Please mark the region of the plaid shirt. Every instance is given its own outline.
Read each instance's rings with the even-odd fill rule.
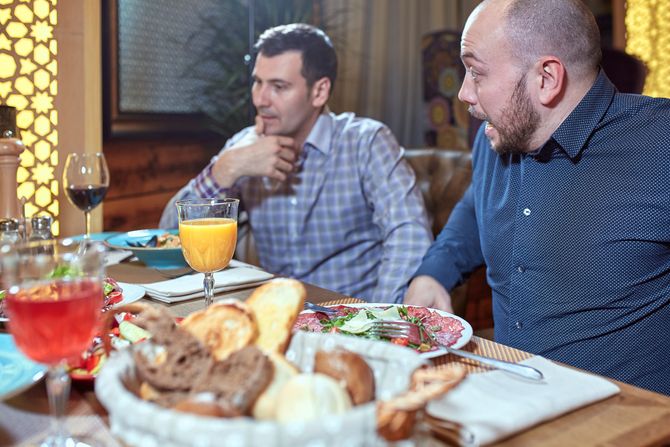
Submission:
[[[340,114],[324,113],[318,119],[307,139],[297,161],[297,171],[285,182],[276,184],[263,177],[242,177],[229,189],[221,188],[212,177],[211,170],[216,158],[174,198],[227,196],[241,198],[241,208],[247,211],[261,266],[272,273],[295,278],[348,295],[374,302],[401,302],[408,282],[433,240],[421,193],[416,184],[414,173],[403,157],[403,151],[388,128],[377,121],[356,117],[350,113]],[[161,222],[162,227],[177,227],[176,211],[172,201],[167,207]],[[246,128],[229,140],[223,150],[232,146],[251,132],[253,128]]]

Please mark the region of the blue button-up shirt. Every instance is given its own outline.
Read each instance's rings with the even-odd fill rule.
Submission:
[[[300,152],[296,171],[284,183],[276,183],[263,177],[242,177],[229,189],[220,188],[210,172],[215,159],[174,198],[227,196],[240,198],[242,206],[248,212],[261,266],[270,272],[295,278],[352,296],[376,302],[398,302],[402,300],[409,280],[433,240],[422,196],[411,168],[403,158],[403,151],[389,129],[380,122],[346,113],[342,114],[324,113],[317,120]],[[174,205],[169,203],[161,221],[161,227],[173,228],[178,224]],[[230,139],[223,151],[243,139],[253,128],[247,128]]]
[[[449,290],[467,274],[483,262],[487,267],[487,279],[492,289],[496,341],[666,394],[670,394],[670,100],[618,93],[602,71],[588,93],[542,148],[533,154],[502,156],[495,154],[481,128],[473,149],[473,181],[415,275],[429,274]]]

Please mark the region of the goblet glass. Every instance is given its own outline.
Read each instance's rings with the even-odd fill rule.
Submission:
[[[8,288],[5,305],[9,321],[8,326],[17,346],[29,359],[48,365],[48,373],[46,381],[49,404],[52,416],[52,427],[50,436],[42,442],[41,446],[64,446],[87,445],[73,439],[65,428],[63,419],[70,389],[70,379],[66,366],[68,360],[80,358],[82,352],[88,348],[97,329],[103,303],[104,248],[101,243],[88,240],[77,242],[66,239],[59,241],[43,241],[14,245],[5,245],[0,248],[3,285]]]
[[[90,211],[99,205],[103,200],[109,186],[109,172],[105,158],[102,153],[72,153],[68,155],[63,172],[63,187],[70,202],[85,213],[85,237],[90,238]]]
[[[209,198],[176,201],[179,221],[179,232],[183,254],[187,262],[195,271],[204,273],[204,284],[205,306],[211,305],[213,301],[214,278],[213,273],[227,267],[234,253],[237,239],[237,224],[239,200],[230,198],[221,199]]]

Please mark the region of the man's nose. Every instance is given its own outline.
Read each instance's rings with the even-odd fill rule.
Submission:
[[[264,107],[269,105],[269,98],[268,89],[264,86],[259,86],[253,90],[252,94],[252,98],[253,104],[257,107]]]
[[[458,95],[459,100],[470,105],[474,105],[477,101],[473,85],[474,81],[470,78],[468,73],[466,73],[460,89]]]

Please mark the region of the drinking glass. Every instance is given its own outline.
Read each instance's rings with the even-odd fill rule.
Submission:
[[[206,198],[176,201],[179,221],[179,232],[183,254],[187,262],[195,271],[204,273],[204,283],[205,307],[211,305],[213,301],[214,278],[213,273],[227,267],[234,253],[237,239],[237,224],[239,200],[228,198],[223,199]]]
[[[103,200],[109,186],[109,172],[105,158],[102,153],[72,153],[68,155],[63,172],[63,187],[70,202],[85,213],[85,237],[90,238],[90,211],[99,205]]]
[[[66,239],[61,241],[51,240],[4,246],[0,248],[3,285],[8,288],[5,300],[5,308],[9,318],[9,329],[19,350],[30,359],[48,366],[46,383],[52,422],[51,434],[42,442],[41,446],[65,446],[86,445],[71,438],[64,425],[64,416],[70,390],[70,379],[66,366],[68,360],[77,359],[88,348],[97,329],[103,303],[104,248],[101,243],[88,240],[77,242]]]

